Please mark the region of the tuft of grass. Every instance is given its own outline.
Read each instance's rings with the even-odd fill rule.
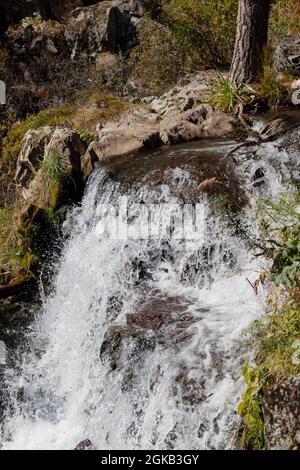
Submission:
[[[66,159],[56,151],[50,151],[45,157],[41,163],[39,174],[41,183],[38,187],[39,192],[38,197],[40,204],[45,208],[55,208],[57,205],[62,186],[68,177],[66,170],[66,167],[68,163]]]
[[[18,256],[18,242],[15,224],[15,213],[14,209],[0,208],[0,285],[3,281],[5,283],[9,278],[17,273],[20,267]]]
[[[2,158],[0,164],[0,173],[6,177],[13,177],[15,170],[17,158],[21,150],[24,136],[28,130],[35,129],[46,126],[52,126],[54,127],[62,125],[67,125],[74,113],[73,109],[67,106],[66,107],[62,107],[44,110],[35,115],[30,115],[23,121],[14,125],[8,132],[6,136],[3,140]]]
[[[286,102],[288,97],[288,93],[287,88],[283,85],[282,81],[278,78],[278,74],[274,68],[271,64],[266,64],[263,69],[262,75],[259,78],[258,87],[256,93],[258,97],[263,101],[271,108],[275,108],[282,105]]]
[[[242,85],[235,84],[230,82],[221,76],[213,82],[211,87],[211,91],[212,95],[211,100],[212,104],[216,106],[225,112],[232,112],[237,104],[240,102],[244,103],[247,96]]]

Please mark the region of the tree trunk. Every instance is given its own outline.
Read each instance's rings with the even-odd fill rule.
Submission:
[[[229,78],[231,82],[250,82],[254,80],[258,77],[262,70],[264,50],[267,43],[268,31],[268,25],[270,6],[270,0],[240,0],[238,16],[237,33],[234,53]]]

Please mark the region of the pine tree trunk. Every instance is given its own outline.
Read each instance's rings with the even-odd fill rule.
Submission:
[[[240,0],[239,6],[237,32],[235,47],[229,78],[231,82],[250,82],[256,79],[261,72],[262,68],[264,50],[267,43],[268,31],[268,25],[270,6],[270,0]]]

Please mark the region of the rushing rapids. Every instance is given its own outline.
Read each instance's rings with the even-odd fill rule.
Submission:
[[[263,288],[257,291],[251,286],[265,267],[265,262],[256,256],[252,241],[257,238],[256,203],[262,197],[272,198],[286,191],[291,180],[298,178],[292,147],[288,150],[278,149],[277,143],[262,144],[256,152],[241,153],[235,160],[223,158],[233,144],[229,142],[203,142],[182,147],[166,149],[98,169],[91,177],[81,206],[74,209],[65,223],[65,242],[52,284],[51,292],[34,314],[34,320],[26,334],[25,343],[19,346],[19,359],[14,367],[6,366],[5,377],[8,390],[2,430],[1,444],[3,449],[71,449],[86,438],[98,449],[220,449],[232,447],[234,430],[239,422],[235,411],[243,389],[241,369],[244,359],[242,332],[265,311]],[[195,240],[185,239],[178,233],[178,221],[172,212],[187,205],[198,206],[201,227]],[[127,236],[112,236],[113,223],[120,214],[120,198],[126,196],[128,205]],[[163,220],[166,230],[158,236],[145,236],[145,212],[151,207],[152,226],[156,229]],[[242,215],[229,213],[228,197],[244,207]],[[210,182],[213,191],[201,191]]]

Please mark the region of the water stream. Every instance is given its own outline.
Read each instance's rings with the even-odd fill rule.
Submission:
[[[242,331],[265,312],[265,293],[261,287],[256,294],[251,285],[267,265],[263,259],[257,258],[249,240],[255,240],[259,229],[256,214],[256,203],[262,197],[274,198],[288,189],[291,179],[298,179],[293,150],[278,149],[277,142],[262,145],[256,153],[240,154],[237,161],[223,158],[233,142],[204,142],[164,149],[104,166],[93,173],[88,184],[82,205],[72,210],[64,224],[65,242],[52,284],[51,292],[34,314],[35,319],[26,335],[26,347],[22,346],[18,367],[6,368],[5,379],[9,387],[9,399],[0,442],[3,449],[73,449],[81,440],[90,439],[97,449],[220,449],[232,447],[234,430],[239,422],[235,411],[244,386],[240,371],[246,354],[243,344]],[[179,223],[172,210],[187,206],[193,210],[197,205],[201,227],[196,240],[183,239],[177,232]],[[110,232],[125,196],[127,200],[129,236],[116,238]],[[164,220],[167,229],[164,236],[145,236],[145,212],[150,208],[154,230]],[[231,197],[243,207],[242,214],[230,216],[226,203]],[[212,189],[207,192],[198,189],[205,179]],[[242,230],[236,230],[236,221]]]

